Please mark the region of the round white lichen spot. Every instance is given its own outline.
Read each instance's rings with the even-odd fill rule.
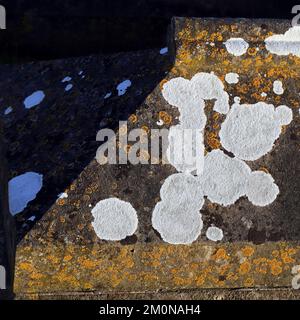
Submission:
[[[127,90],[132,84],[130,80],[126,80],[117,85],[118,96],[121,96],[125,94]]]
[[[227,73],[225,76],[225,81],[230,84],[234,84],[238,83],[239,79],[239,75],[236,73]]]
[[[116,198],[110,198],[98,202],[91,212],[94,218],[92,225],[98,237],[105,240],[119,241],[129,236],[133,235],[137,228],[138,224],[138,218],[135,210],[130,203],[121,200]]]
[[[213,227],[209,227],[206,232],[206,236],[209,240],[214,241],[221,241],[223,238],[223,232],[220,228],[212,226]]]
[[[292,110],[288,107],[284,105],[279,105],[275,110],[276,116],[278,120],[281,124],[282,125],[286,125],[290,124],[293,119],[293,114]]]
[[[261,94],[262,97],[266,97],[267,95],[267,93],[263,92]]]
[[[152,216],[152,222],[153,228],[157,230],[160,234],[163,240],[168,243],[173,244],[190,244],[196,240],[200,235],[203,227],[203,223],[199,211],[199,207],[192,207],[189,201],[175,205],[171,207],[165,202],[159,202],[155,207]]]
[[[260,102],[252,105],[242,104],[244,105],[235,104],[233,105],[224,122],[222,123],[220,133],[220,140],[223,147],[227,150],[231,152],[237,157],[244,160],[249,160],[253,161],[268,153],[273,147],[274,143],[281,133],[281,125],[290,123],[291,117],[287,107],[280,107],[277,113],[273,105]]]
[[[294,26],[288,30],[283,34],[281,34],[273,35],[265,39],[265,43],[266,47],[267,50],[274,54],[281,55],[285,55],[292,54],[297,56],[300,57],[300,27],[298,26]]]
[[[33,93],[24,100],[24,105],[26,109],[29,109],[36,106],[42,102],[44,100],[45,96],[44,92],[40,90]]]
[[[226,206],[233,204],[242,196],[246,194],[249,176],[251,172],[250,168],[242,161],[235,158],[231,158],[223,153],[221,150],[214,150],[207,154],[205,158],[203,175],[199,179],[202,185],[203,191],[210,201]]]
[[[28,203],[36,198],[36,196],[41,189],[43,184],[43,176],[34,172],[29,172],[18,176],[14,178],[9,181],[9,205],[11,214],[14,215],[19,213],[23,211],[26,207]]]
[[[259,206],[265,206],[272,203],[276,198],[279,193],[279,188],[274,182],[274,180],[271,175],[261,171],[252,172],[252,173],[249,179],[247,191],[247,197],[254,205]]]
[[[172,175],[166,179],[160,191],[161,201],[157,203],[153,211],[152,218],[152,222],[153,228],[159,232],[163,240],[172,244],[189,244],[196,240],[199,236],[203,227],[203,223],[199,212],[204,203],[204,198],[201,186],[197,178],[189,174],[180,173]]]
[[[236,56],[240,56],[247,52],[249,45],[244,39],[240,38],[230,38],[224,43],[228,52]]]
[[[273,85],[273,89],[274,93],[278,95],[282,95],[284,92],[283,86],[281,81],[279,80],[275,80],[277,81],[274,81]]]

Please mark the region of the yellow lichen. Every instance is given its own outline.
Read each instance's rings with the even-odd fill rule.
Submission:
[[[66,262],[70,261],[70,259],[71,261],[73,257],[70,255],[66,255],[63,260]]]
[[[133,124],[137,122],[137,116],[135,114],[131,114],[128,119],[132,124],[133,122]]]
[[[272,274],[277,276],[278,275],[281,273],[282,273],[282,263],[276,260],[277,259],[273,259],[269,261],[270,269]]]
[[[244,257],[249,257],[253,255],[255,250],[254,249],[254,248],[250,246],[245,246],[247,247],[242,248],[242,250],[241,250]]]
[[[254,284],[254,279],[252,278],[247,278],[244,282],[245,287],[252,287]]]
[[[249,262],[245,261],[247,262],[244,262],[240,265],[239,269],[239,273],[243,275],[247,273],[251,270],[251,266]]]
[[[256,55],[257,51],[256,48],[252,47],[251,47],[249,49],[248,47],[247,53],[251,56],[252,56]]]

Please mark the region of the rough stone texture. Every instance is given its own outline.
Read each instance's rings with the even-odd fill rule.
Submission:
[[[17,257],[15,291],[21,295],[48,292],[95,291],[116,293],[122,291],[153,292],[157,290],[176,290],[202,288],[240,288],[291,287],[291,268],[299,263],[300,218],[299,213],[299,138],[299,82],[300,59],[292,56],[282,57],[272,55],[264,49],[263,40],[272,32],[281,33],[289,27],[289,21],[188,19],[174,19],[173,28],[175,34],[169,57],[160,55],[159,50],[122,54],[106,57],[99,56],[26,64],[11,69],[5,66],[0,74],[0,92],[6,92],[1,101],[1,114],[9,104],[17,110],[5,117],[6,137],[10,144],[8,156],[10,167],[10,177],[31,170],[41,173],[45,176],[44,189],[22,214],[16,216],[19,243]],[[99,126],[116,128],[118,120],[130,120],[129,128],[158,128],[157,121],[162,118],[166,128],[177,123],[178,111],[162,99],[161,88],[166,80],[180,76],[190,79],[196,72],[212,72],[221,78],[233,104],[234,96],[239,96],[242,103],[252,104],[262,100],[277,105],[285,104],[293,109],[294,121],[283,132],[270,153],[256,161],[247,163],[254,170],[270,171],[280,189],[280,193],[275,202],[268,207],[255,207],[244,197],[231,206],[223,207],[206,201],[201,211],[204,227],[198,240],[190,246],[174,246],[165,244],[151,226],[151,213],[156,203],[160,201],[159,192],[163,181],[176,170],[168,165],[100,165],[93,159],[99,144],[94,140]],[[93,231],[91,209],[97,202],[108,197],[117,197],[132,204],[137,211],[139,219],[138,231],[132,236],[120,242],[112,243],[99,239]],[[205,136],[206,151],[221,148],[218,133],[225,117],[212,110],[213,103],[208,102],[205,109],[208,119]],[[250,45],[243,58],[230,55],[222,43],[231,37],[243,37]],[[39,106],[28,111],[21,105],[24,98],[36,90],[45,90],[46,98]],[[204,233],[212,224],[223,229],[223,245],[208,243]],[[116,85],[128,78],[133,82],[125,95],[117,97]],[[281,78],[287,88],[282,96],[276,96],[272,90],[273,81]],[[73,77],[74,88],[66,94],[60,81],[67,75]],[[225,83],[225,75],[230,72],[239,73],[239,83],[232,85]],[[176,57],[173,68],[166,74],[169,68],[168,57],[172,58],[176,48]],[[66,191],[69,197],[57,200],[57,194]],[[37,223],[27,220],[33,213],[39,218]],[[80,70],[84,70],[85,78],[75,76]],[[104,100],[105,94],[111,91],[113,96]],[[260,92],[266,92],[268,97],[262,97]]]
[[[117,128],[120,120],[126,120],[134,113],[138,119],[136,126],[149,125],[158,117],[158,107],[153,103],[151,107],[143,102],[145,98],[162,78],[168,69],[169,57],[160,55],[159,50],[155,50],[126,54],[119,54],[107,57],[94,56],[83,58],[34,63],[3,69],[0,82],[1,91],[8,93],[1,99],[1,108],[11,104],[15,111],[3,118],[5,126],[5,136],[9,147],[7,155],[10,169],[10,178],[31,171],[43,174],[43,187],[37,197],[25,211],[16,217],[18,241],[31,229],[35,222],[27,220],[34,214],[38,220],[45,214],[46,219],[27,236],[39,238],[49,232],[48,237],[61,241],[68,237],[70,241],[80,241],[92,243],[98,239],[90,224],[93,219],[89,205],[95,206],[98,201],[115,195],[131,201],[135,188],[139,188],[139,203],[136,207],[147,206],[147,202],[154,201],[155,193],[156,177],[160,172],[163,179],[167,175],[168,169],[160,166],[151,166],[150,171],[156,169],[149,181],[141,181],[140,177],[149,175],[149,166],[101,166],[94,160],[99,143],[96,139],[97,131],[102,128]],[[44,90],[46,96],[41,104],[29,110],[24,109],[23,98],[34,92],[36,87]],[[131,79],[132,85],[122,97],[117,96],[117,85],[125,79]],[[60,82],[67,75],[73,76],[74,87],[69,93],[64,91],[65,85]],[[69,198],[58,200],[58,194],[67,191]],[[114,93],[109,99],[103,99],[107,92]],[[85,78],[76,74],[83,69]],[[59,219],[56,223],[52,220],[54,216]],[[156,189],[159,196],[159,184]],[[73,232],[73,227],[80,232]],[[60,219],[66,221],[60,224]]]
[[[287,288],[282,288],[280,289],[187,289],[171,291],[166,291],[162,290],[144,293],[142,292],[116,292],[112,293],[100,292],[67,292],[56,294],[50,293],[22,294],[17,297],[17,299],[30,299],[34,300],[38,299],[47,300],[130,300],[141,300],[145,299],[156,300],[230,300],[300,300],[300,291],[294,290]]]
[[[283,128],[282,133],[271,152],[256,161],[246,163],[254,170],[264,170],[271,173],[280,190],[277,200],[272,205],[260,208],[249,204],[246,199],[240,199],[235,205],[224,208],[207,202],[202,211],[204,222],[210,222],[223,227],[225,241],[247,240],[256,243],[261,243],[267,241],[292,240],[299,240],[300,232],[299,199],[299,162],[294,155],[299,153],[299,127],[300,123],[298,90],[300,86],[299,71],[300,61],[298,57],[292,56],[283,58],[269,53],[265,48],[263,40],[270,33],[280,33],[290,27],[289,22],[270,20],[233,20],[189,19],[179,18],[174,21],[176,47],[177,53],[175,65],[168,77],[172,78],[179,75],[189,79],[197,72],[202,71],[208,72],[212,71],[223,80],[228,72],[239,73],[239,83],[232,85],[225,83],[225,89],[230,95],[230,104],[233,104],[234,97],[239,96],[242,103],[254,103],[262,101],[278,106],[284,104],[292,108],[294,119],[290,125]],[[219,139],[220,123],[226,118],[213,112],[208,104],[207,113],[209,123],[206,128],[206,143],[207,151],[221,147]],[[241,57],[236,57],[227,52],[223,42],[232,37],[242,37],[250,44],[246,54]],[[283,95],[278,96],[272,92],[273,81],[279,78],[283,79],[287,89]],[[268,93],[267,97],[260,96],[262,91]],[[215,45],[210,47],[210,41],[214,41]]]
[[[17,263],[15,287],[16,293],[28,294],[50,292],[56,293],[69,291],[86,292],[94,291],[107,292],[152,292],[156,290],[174,290],[208,288],[290,288],[294,276],[291,272],[292,267],[299,263],[300,253],[300,246],[292,243],[268,243],[256,246],[248,243],[239,243],[219,245],[202,242],[187,246],[150,243],[143,244],[139,243],[127,245],[116,243],[81,245],[73,243],[66,244],[55,241],[46,241],[42,244],[22,244],[17,251]]]

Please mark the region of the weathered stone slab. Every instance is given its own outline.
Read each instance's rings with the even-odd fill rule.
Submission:
[[[204,243],[197,243],[190,246],[178,246],[152,243],[131,245],[113,244],[97,244],[88,246],[76,244],[64,244],[56,241],[55,244],[48,242],[44,244],[25,245],[19,246],[17,253],[16,293],[32,293],[52,292],[56,293],[63,292],[99,291],[106,292],[152,292],[156,290],[175,290],[197,288],[261,288],[270,287],[274,288],[291,287],[293,276],[290,268],[299,262],[300,246],[292,243],[269,243],[257,246],[246,243],[215,245]]]
[[[196,288],[271,288],[292,287],[292,268],[299,264],[299,239],[300,235],[299,200],[299,91],[300,58],[292,55],[286,56],[275,55],[266,50],[264,40],[272,34],[283,33],[290,27],[288,23],[271,20],[240,20],[186,19],[178,18],[173,21],[173,34],[170,39],[169,56],[150,51],[105,57],[94,57],[25,65],[13,71],[8,79],[3,78],[0,84],[2,91],[11,93],[3,104],[16,106],[17,112],[6,117],[6,135],[10,143],[9,157],[12,177],[30,170],[44,174],[44,186],[37,198],[17,217],[19,242],[18,246],[15,289],[17,293],[92,291],[118,292],[191,289]],[[161,127],[156,123],[162,119],[166,129],[178,123],[179,112],[162,97],[162,88],[171,78],[182,77],[189,80],[198,72],[213,73],[223,82],[224,89],[229,95],[229,105],[234,104],[234,97],[239,96],[241,104],[254,104],[260,101],[277,106],[286,104],[293,112],[293,122],[281,128],[281,133],[271,151],[257,160],[246,162],[253,172],[257,170],[271,174],[280,191],[274,202],[262,207],[254,205],[244,196],[228,207],[206,200],[201,210],[203,225],[201,235],[190,246],[166,244],[153,228],[151,220],[153,209],[160,200],[160,189],[166,178],[177,172],[172,165],[99,165],[94,159],[98,144],[95,140],[96,131],[102,127],[117,128],[118,120],[129,120],[129,129],[142,127],[147,130]],[[116,197],[132,204],[138,214],[138,229],[133,235],[119,242],[112,242],[100,239],[94,231],[91,210],[100,200]],[[216,149],[222,150],[230,157],[235,156],[222,147],[219,135],[221,125],[227,117],[213,110],[213,101],[207,101],[205,108],[207,120],[204,137],[206,155]],[[223,43],[230,38],[242,38],[249,44],[246,52],[239,57],[229,53]],[[37,107],[26,111],[22,105],[23,99],[36,90],[44,90],[47,98]],[[222,229],[224,236],[221,243],[214,244],[207,239],[205,233],[212,224]],[[117,96],[116,85],[128,78],[133,82],[125,95]],[[67,75],[71,76],[74,87],[67,93],[59,82]],[[284,93],[280,95],[273,93],[273,83],[277,80],[283,81]],[[238,83],[230,84],[224,80],[227,73],[238,73]],[[169,58],[174,60],[174,67],[166,75],[169,65]],[[85,80],[75,75],[84,68]],[[68,196],[57,200],[57,195],[64,191]],[[112,92],[112,97],[104,99],[107,92]],[[39,222],[29,220],[34,215]],[[119,143],[118,148],[128,148]]]
[[[66,292],[58,294],[52,293],[26,294],[18,295],[18,299],[25,299],[60,300],[76,300],[80,299],[87,300],[142,300],[146,299],[149,300],[209,300],[299,300],[300,291],[286,288],[272,289],[244,289],[182,289],[170,291],[166,290],[163,290],[151,292],[125,292],[119,293],[113,292],[109,293],[101,291],[102,292]]]

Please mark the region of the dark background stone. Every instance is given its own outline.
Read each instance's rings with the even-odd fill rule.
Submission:
[[[15,245],[15,235],[14,220],[10,214],[8,208],[8,176],[6,155],[5,148],[2,137],[3,136],[1,122],[0,123],[0,265],[5,267],[6,271],[6,290],[0,290],[0,300],[4,299],[8,299],[12,297],[12,292],[14,273]]]
[[[0,30],[0,44],[1,48],[0,61],[5,62],[19,62],[37,59],[39,60],[86,55],[94,53],[111,53],[123,51],[138,50],[165,46],[168,27],[173,16],[194,17],[234,17],[257,18],[281,18],[292,19],[291,8],[298,3],[294,1],[228,0],[188,0],[137,0],[133,1],[111,0],[91,0],[87,1],[69,0],[64,1],[56,0],[7,0],[0,3],[7,8],[7,30]]]

